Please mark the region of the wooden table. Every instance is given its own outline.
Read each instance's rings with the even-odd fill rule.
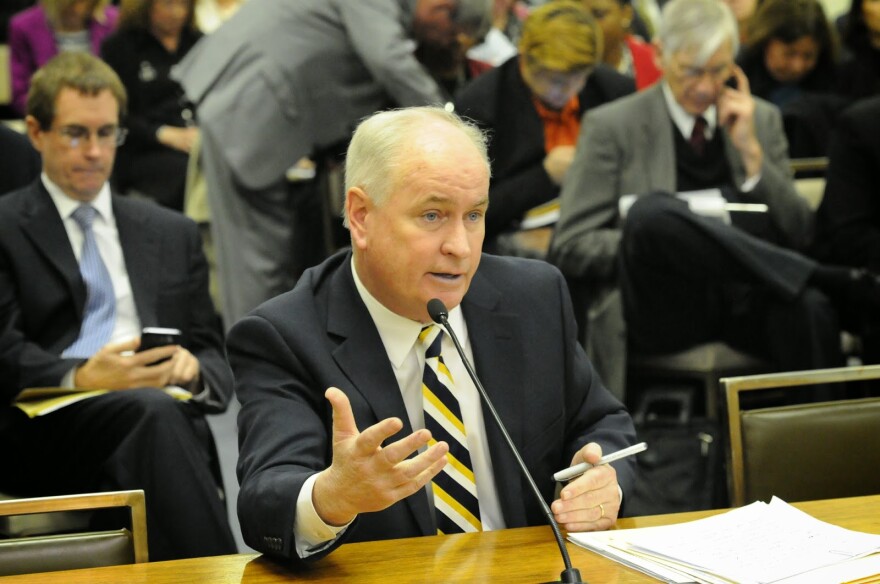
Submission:
[[[359,583],[414,582],[473,583],[496,580],[508,583],[537,583],[558,579],[563,566],[550,527],[531,527],[473,534],[416,538],[344,545],[309,569],[294,571],[257,554],[224,556],[0,578],[2,583],[131,584],[209,583],[213,584],[295,582],[355,582]],[[799,503],[794,505],[821,520],[855,530],[880,534],[880,495]],[[591,584],[622,584],[655,582],[645,575],[573,545],[568,545],[573,565],[580,570],[583,579]],[[619,521],[619,528],[643,527],[684,522],[717,513],[709,511],[624,519]]]

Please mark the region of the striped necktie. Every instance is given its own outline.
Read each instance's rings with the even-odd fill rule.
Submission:
[[[443,331],[433,324],[422,329],[418,339],[426,348],[422,388],[425,426],[432,434],[431,444],[444,440],[449,446],[446,467],[434,477],[432,484],[436,514],[438,534],[482,531],[474,474],[467,445],[466,433],[458,400],[455,395],[454,381],[441,356],[441,346]]]
[[[116,317],[116,302],[112,281],[106,266],[101,258],[94,235],[92,225],[97,213],[96,209],[89,205],[81,205],[71,215],[83,232],[83,244],[79,262],[81,275],[86,286],[87,296],[79,337],[62,353],[62,357],[89,358],[110,340]]]

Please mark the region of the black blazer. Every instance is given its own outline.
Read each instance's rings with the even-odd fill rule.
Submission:
[[[821,259],[839,264],[880,270],[880,96],[859,101],[840,116],[831,143],[826,186],[823,198],[817,213],[817,253]]]
[[[490,205],[486,220],[486,236],[488,240],[513,227],[526,211],[558,196],[560,188],[553,183],[543,167],[543,161],[546,155],[543,124],[534,106],[531,91],[522,79],[519,69],[519,57],[515,56],[498,67],[484,73],[463,89],[454,102],[458,114],[473,120],[482,128],[489,131],[489,157],[492,164],[492,176],[490,186]],[[580,110],[582,115],[590,109],[634,92],[635,81],[600,63],[591,74],[579,95]]]
[[[83,360],[62,358],[60,354],[78,336],[86,297],[86,290],[61,217],[39,178],[29,186],[0,198],[0,396],[7,405],[22,388],[58,385],[65,373]],[[212,390],[211,400],[203,404],[209,411],[225,410],[232,391],[231,373],[223,353],[222,329],[208,292],[208,270],[196,225],[188,218],[150,203],[113,195],[112,205],[136,307],[142,326],[178,327],[183,333],[182,344],[199,360],[202,377]]]
[[[0,123],[0,196],[27,185],[40,175],[42,166],[40,154],[35,150],[26,136]]]
[[[393,415],[404,421],[403,436],[412,432],[398,385],[377,330],[356,290],[351,273],[351,254],[343,251],[304,273],[294,290],[270,300],[237,323],[229,333],[227,345],[240,402],[238,475],[241,486],[237,509],[245,542],[259,551],[298,562],[293,535],[297,496],[307,478],[331,463],[331,409],[323,396],[327,387],[336,386],[349,396],[358,427],[363,429]],[[462,303],[477,371],[548,504],[554,498],[553,472],[568,466],[575,451],[590,441],[597,441],[607,453],[636,442],[632,422],[624,407],[602,385],[578,343],[568,293],[560,272],[545,262],[485,255]],[[362,514],[333,545],[348,542],[429,535],[436,533],[425,489],[380,512]],[[502,511],[508,527],[545,524],[544,517],[493,422],[487,421],[486,431]],[[617,467],[618,479],[624,493],[630,492],[634,479],[634,463],[630,461]],[[484,406],[485,420],[492,419]],[[329,551],[308,558],[317,559]]]

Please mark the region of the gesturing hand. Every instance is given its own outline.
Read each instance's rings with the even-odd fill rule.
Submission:
[[[360,432],[357,427],[348,397],[338,388],[330,388],[324,393],[333,408],[333,459],[330,467],[319,473],[314,484],[312,502],[320,518],[329,525],[345,525],[359,513],[379,511],[420,490],[445,466],[448,446],[445,442],[438,442],[411,459],[406,459],[410,454],[427,445],[431,437],[429,430],[419,430],[384,447],[382,442],[399,432],[403,425],[399,418],[387,418]]]

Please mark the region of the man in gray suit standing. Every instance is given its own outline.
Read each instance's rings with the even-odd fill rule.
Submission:
[[[413,56],[417,41],[452,46],[460,32],[476,33],[489,26],[492,0],[251,0],[225,25],[197,45],[174,72],[190,99],[196,104],[202,136],[202,161],[207,183],[223,311],[227,326],[267,299],[289,289],[304,266],[297,266],[293,226],[302,203],[290,190],[285,172],[303,157],[329,152],[342,152],[357,121],[375,111],[393,106],[410,106],[444,102],[440,89]]]
[[[727,5],[714,0],[674,0],[665,6],[658,44],[665,71],[663,82],[648,90],[591,111],[582,125],[575,160],[565,180],[561,195],[561,214],[550,257],[569,276],[621,291],[629,347],[646,354],[669,353],[716,340],[768,360],[782,370],[828,367],[841,364],[836,303],[853,301],[876,313],[878,286],[873,276],[835,267],[822,266],[792,250],[803,249],[810,241],[813,223],[811,210],[794,189],[780,113],[772,106],[751,95],[747,78],[733,62],[739,45],[736,23]],[[766,213],[732,218],[733,224],[697,214],[670,193],[719,188],[726,202],[765,205]],[[623,221],[619,202],[623,195],[638,195]],[[615,291],[600,300],[605,303],[592,313],[613,309]],[[611,342],[624,336],[602,334],[601,340]],[[595,326],[588,335],[597,340]]]

